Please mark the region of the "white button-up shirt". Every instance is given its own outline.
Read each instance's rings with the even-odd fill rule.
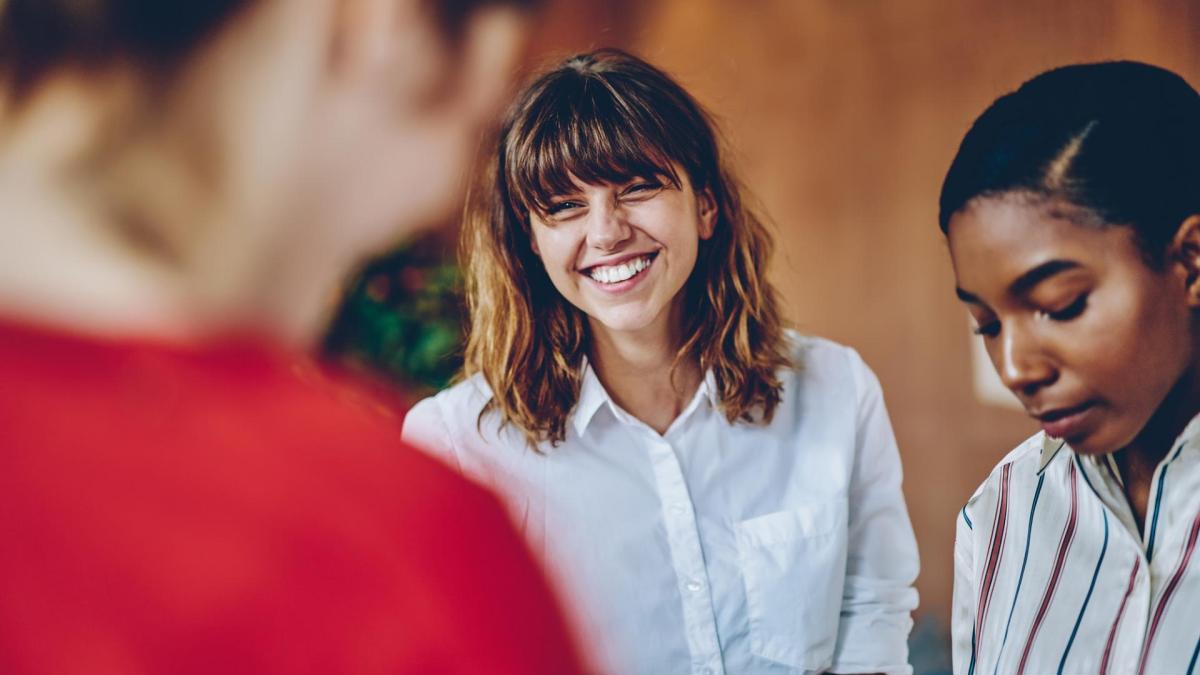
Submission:
[[[897,450],[877,379],[853,350],[820,339],[795,337],[799,369],[784,372],[782,400],[770,425],[729,424],[717,406],[712,375],[662,436],[617,406],[586,363],[579,401],[570,418],[566,442],[534,453],[512,426],[502,428],[494,412],[476,422],[491,392],[478,375],[416,405],[405,420],[405,440],[433,451],[468,475],[493,487],[505,497],[519,526],[581,615],[584,640],[611,673],[659,675],[909,672],[906,642],[918,596],[912,586],[918,570],[917,549],[901,491],[901,470]]]
[[[1144,532],[1140,533],[1122,489],[1120,474],[1111,456],[1078,455],[1062,442],[1037,433],[1003,459],[960,513],[957,524],[953,626],[954,673],[963,675],[1003,673],[1125,675],[1196,674],[1200,649],[1200,552],[1195,551],[1200,530],[1200,420],[1194,419],[1154,472]]]

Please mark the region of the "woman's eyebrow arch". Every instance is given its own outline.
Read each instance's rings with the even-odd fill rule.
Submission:
[[[1060,273],[1081,267],[1078,262],[1062,259],[1055,259],[1039,264],[1021,275],[1009,285],[1008,293],[1016,298],[1028,292],[1042,282]],[[956,286],[955,291],[956,295],[961,301],[971,304],[983,304],[975,295]]]
[[[1023,273],[1009,285],[1008,293],[1016,298],[1025,294],[1044,281],[1063,272],[1081,267],[1079,262],[1063,259],[1053,259],[1040,264]]]

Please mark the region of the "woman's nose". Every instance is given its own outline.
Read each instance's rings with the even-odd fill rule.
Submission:
[[[1011,327],[1007,330],[1002,332],[999,358],[996,367],[1004,384],[1016,394],[1026,396],[1031,395],[1039,389],[1052,383],[1057,379],[1058,370],[1036,337],[1025,330]]]
[[[599,250],[608,251],[614,250],[631,237],[632,230],[622,210],[616,204],[606,203],[592,209],[589,217],[587,238],[590,246]]]

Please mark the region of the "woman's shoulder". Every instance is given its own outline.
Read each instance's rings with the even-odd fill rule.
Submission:
[[[980,484],[963,509],[963,514],[969,526],[973,517],[967,514],[996,507],[1003,497],[1015,490],[1023,491],[1023,484],[1036,481],[1042,471],[1041,460],[1048,439],[1043,431],[1039,431],[1017,445],[1000,460]]]
[[[828,393],[831,388],[844,388],[850,391],[857,391],[877,381],[874,374],[855,349],[826,338],[800,333],[789,329],[786,334],[787,346],[793,364],[781,374],[782,381],[793,388],[821,390]]]
[[[420,433],[424,435],[432,431],[453,436],[457,435],[464,426],[475,428],[481,414],[492,397],[492,392],[483,376],[477,373],[439,392],[416,403],[406,414],[403,427],[405,435]]]

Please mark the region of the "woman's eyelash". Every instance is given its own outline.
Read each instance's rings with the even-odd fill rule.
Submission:
[[[1087,307],[1088,294],[1084,293],[1079,296],[1067,306],[1059,310],[1053,311],[1044,311],[1043,314],[1052,320],[1062,322],[1069,321],[1079,316]],[[1000,324],[997,320],[978,324],[973,330],[973,333],[984,337],[994,337],[1000,333]]]
[[[985,323],[981,323],[973,329],[973,334],[985,337],[994,337],[999,334],[1000,325],[998,321],[992,321]]]
[[[578,202],[571,201],[566,201],[558,202],[550,204],[545,211],[549,215],[555,215],[567,210],[578,206]]]
[[[1079,296],[1067,306],[1062,309],[1055,311],[1046,313],[1052,320],[1059,321],[1067,321],[1075,318],[1080,315],[1086,307],[1088,297],[1086,293]]]
[[[642,181],[629,185],[623,192],[627,194],[649,190],[654,190],[662,187],[662,183],[657,181],[648,181]]]

